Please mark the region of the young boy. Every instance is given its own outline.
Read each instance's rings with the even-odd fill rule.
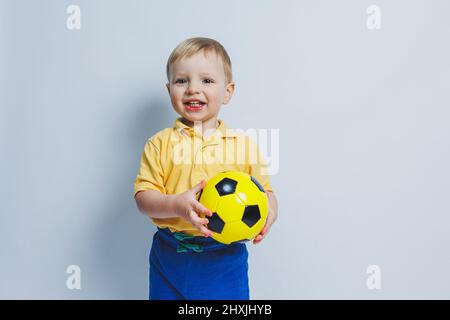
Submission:
[[[140,168],[134,187],[135,200],[140,211],[152,219],[159,229],[154,235],[150,256],[150,299],[249,299],[247,249],[244,243],[224,245],[209,237],[214,234],[207,228],[208,218],[213,213],[196,200],[196,195],[205,185],[206,180],[223,171],[242,171],[252,175],[261,183],[268,197],[269,209],[267,221],[261,233],[253,240],[254,245],[261,242],[278,216],[277,201],[267,177],[264,173],[265,165],[263,161],[250,161],[255,152],[260,156],[257,146],[249,138],[230,129],[218,117],[221,106],[229,102],[234,91],[230,58],[222,45],[213,39],[203,38],[191,38],[180,43],[173,51],[168,60],[166,69],[168,81],[167,86],[173,108],[181,117],[176,120],[173,127],[162,130],[148,140],[141,157]],[[245,148],[235,148],[244,144]]]

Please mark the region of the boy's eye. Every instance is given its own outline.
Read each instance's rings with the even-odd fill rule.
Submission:
[[[187,82],[186,79],[180,78],[179,78],[174,81],[175,84],[183,84]],[[214,80],[213,79],[205,78],[204,80],[203,78],[203,83],[207,84],[214,83]]]

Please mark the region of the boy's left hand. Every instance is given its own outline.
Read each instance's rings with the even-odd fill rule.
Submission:
[[[274,195],[271,192],[271,196],[269,196],[269,207],[267,219],[265,225],[260,233],[254,238],[253,243],[255,245],[261,242],[267,235],[272,225],[276,220],[278,215],[277,201]]]

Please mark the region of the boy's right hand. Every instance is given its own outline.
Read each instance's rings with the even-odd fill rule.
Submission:
[[[200,203],[196,198],[196,194],[204,188],[207,181],[203,180],[192,188],[183,193],[176,195],[175,202],[175,212],[181,217],[188,221],[201,232],[204,236],[208,237],[213,235],[213,232],[206,227],[209,221],[207,218],[202,218],[198,215],[202,214],[204,216],[212,216],[212,212]]]

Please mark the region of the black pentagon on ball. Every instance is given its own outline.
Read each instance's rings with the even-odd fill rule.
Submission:
[[[254,184],[258,187],[258,189],[264,193],[265,193],[265,191],[261,184],[252,176],[251,175],[251,179]]]
[[[217,233],[221,233],[223,230],[225,223],[215,211],[211,217],[206,218],[210,221],[209,222],[207,226],[210,230]]]
[[[250,206],[246,206],[242,219],[242,220],[248,227],[252,227],[254,225],[259,221],[261,217],[258,205],[248,205]]]
[[[234,193],[236,189],[237,181],[234,180],[229,178],[225,178],[223,179],[215,185],[215,187],[221,197],[222,196],[228,195]]]

